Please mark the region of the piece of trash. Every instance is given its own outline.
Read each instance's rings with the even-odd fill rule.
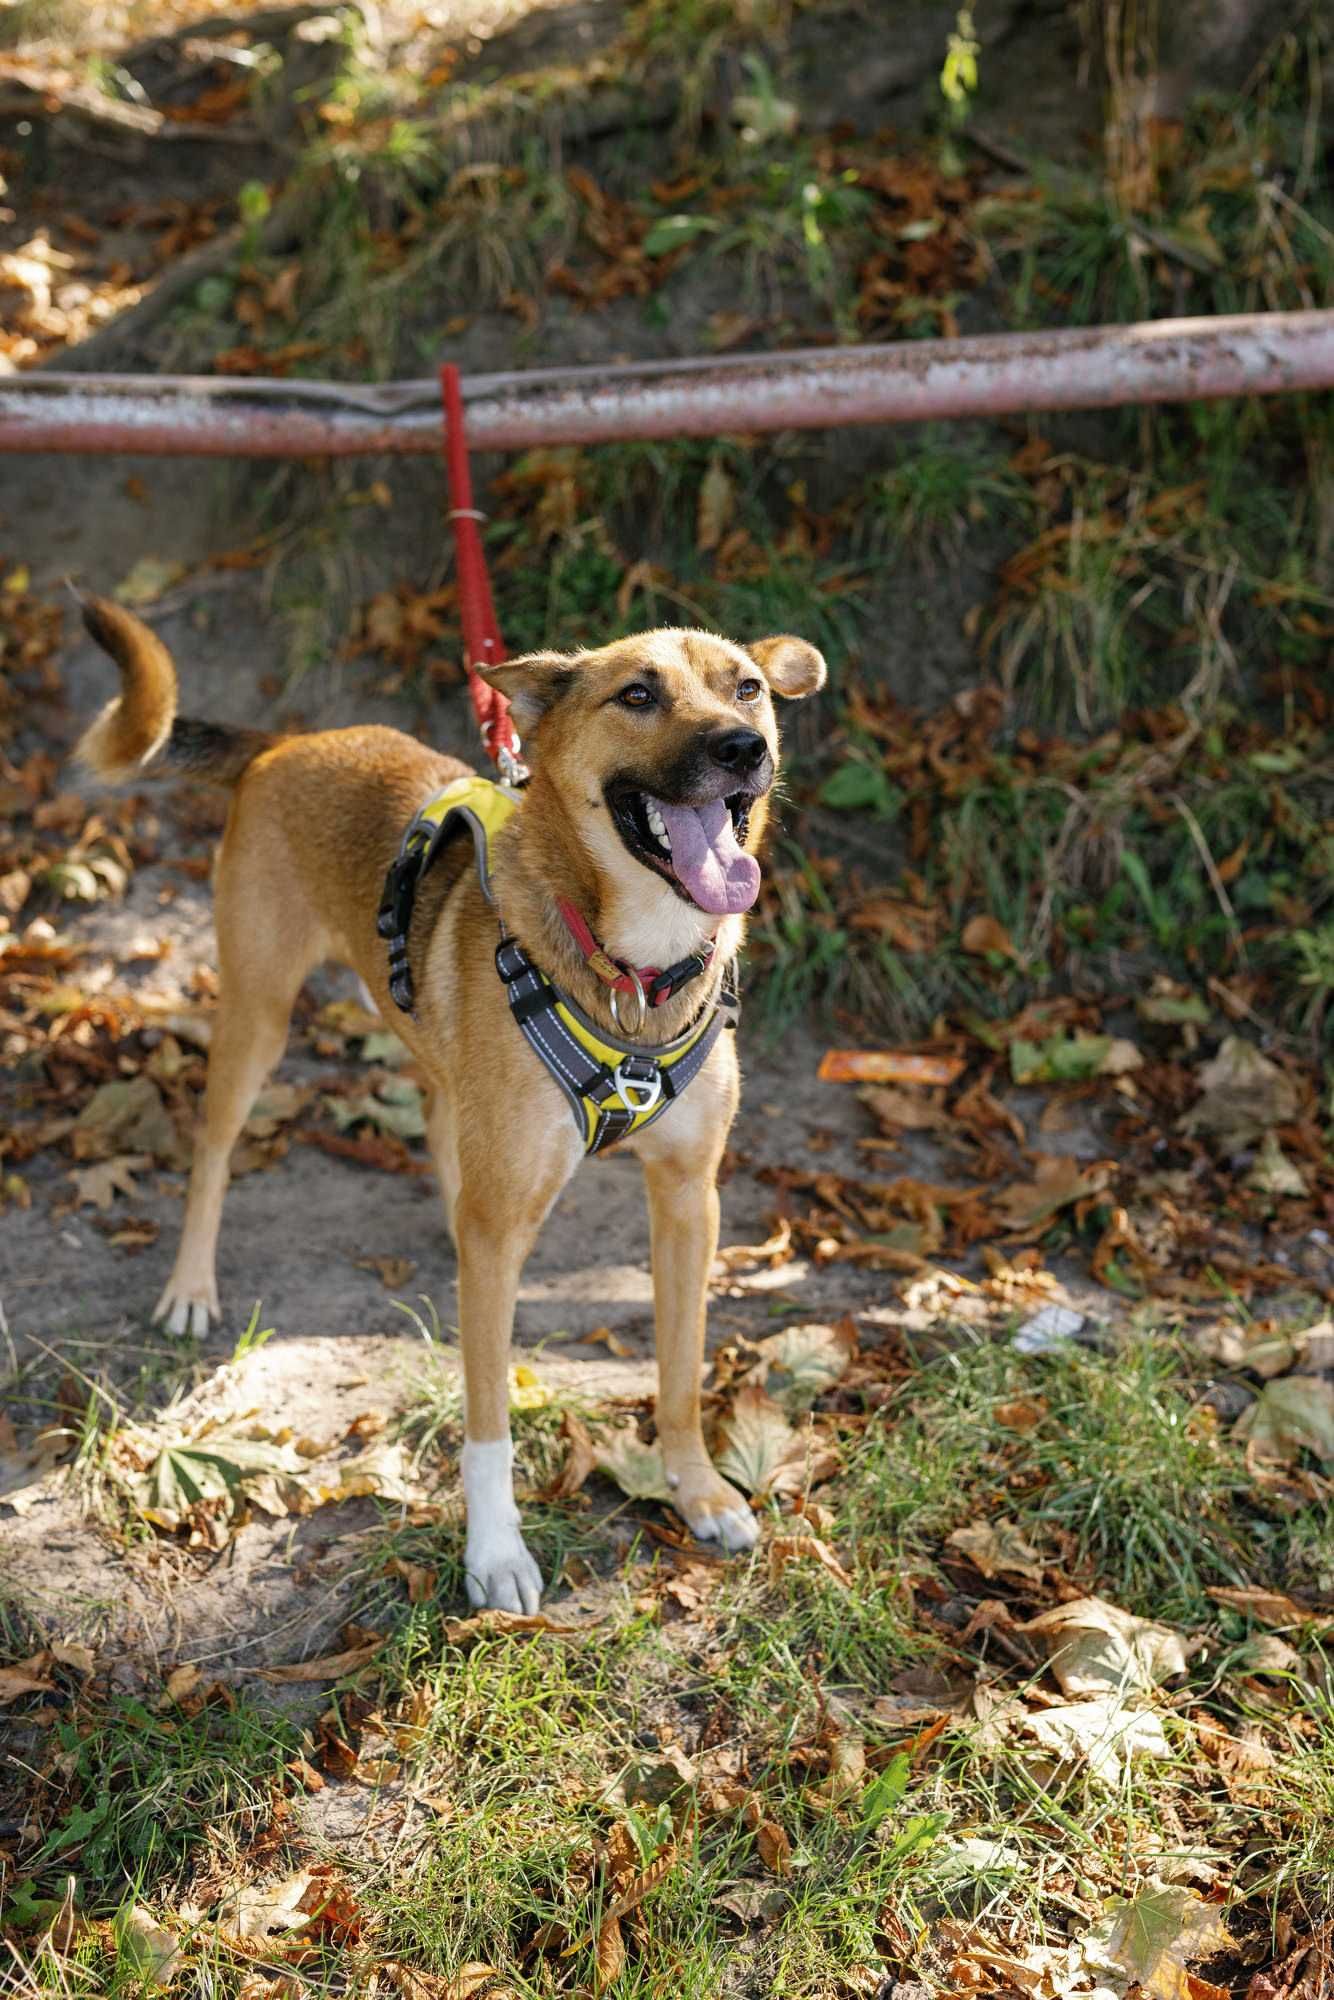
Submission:
[[[1086,1323],[1086,1316],[1068,1307],[1052,1304],[1043,1308],[1026,1320],[1015,1334],[1012,1345],[1016,1351],[1027,1354],[1046,1352],[1077,1336]]]
[[[931,1056],[899,1051],[835,1050],[826,1051],[817,1073],[819,1081],[834,1082],[890,1083],[948,1086],[958,1079],[965,1066],[964,1058]]]

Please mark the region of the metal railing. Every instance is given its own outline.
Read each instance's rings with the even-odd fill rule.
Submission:
[[[755,433],[1321,390],[1334,386],[1334,310],[1151,321],[1122,325],[475,376],[463,383],[469,442],[475,452],[670,437]],[[0,378],[0,451],[300,458],[439,451],[442,419],[439,389],[435,379],[368,385],[226,377],[115,376],[41,371]]]

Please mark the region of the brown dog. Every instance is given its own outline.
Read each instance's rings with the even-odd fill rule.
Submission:
[[[771,696],[804,697],[823,685],[826,663],[809,643],[781,636],[746,647],[700,632],[661,630],[573,656],[538,654],[498,666],[487,677],[509,697],[535,766],[521,803],[492,842],[490,903],[465,840],[452,842],[421,880],[406,937],[417,1011],[400,1015],[390,997],[386,948],[376,922],[384,884],[413,816],[467,767],[389,728],[365,727],[281,738],[176,718],[176,671],[163,644],[134,617],[106,601],[88,600],[84,622],[121,669],[122,690],[82,738],[78,756],[109,781],[156,773],[206,779],[235,787],[214,878],[220,997],[182,1240],[156,1314],[175,1332],[202,1333],[218,1310],[214,1254],[233,1143],[286,1039],[291,1008],[310,969],[329,958],[353,967],[431,1082],[427,1133],[457,1251],[465,1398],[466,1571],[472,1602],[533,1611],[542,1579],[521,1538],[511,1479],[507,1362],[519,1275],[542,1222],[587,1149],[556,1076],[517,1025],[497,970],[498,921],[535,967],[603,1035],[629,1034],[648,1060],[715,1008],[760,880],[755,860],[779,748]],[[649,1200],[659,1381],[657,1432],[675,1506],[694,1532],[733,1551],[753,1545],[757,1528],[745,1500],[714,1471],[702,1439],[700,1401],[707,1282],[718,1236],[717,1170],[739,1094],[734,1035],[719,1033],[691,1085],[651,1123],[623,1138],[643,1163]],[[686,961],[699,970],[659,1006],[612,1007],[643,968]],[[603,947],[590,953],[572,935],[573,910]]]

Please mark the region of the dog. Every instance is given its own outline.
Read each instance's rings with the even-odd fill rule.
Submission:
[[[368,726],[278,736],[179,717],[174,661],[156,634],[118,604],[83,598],[85,626],[119,669],[121,689],[82,736],[75,756],[105,782],[174,775],[232,788],[213,882],[220,991],[180,1249],[154,1316],[176,1334],[202,1334],[219,1314],[214,1255],[233,1144],[284,1046],[293,1004],[310,970],[329,959],[352,967],[429,1082],[427,1136],[457,1254],[465,1419],[466,1587],[472,1604],[533,1613],[543,1581],[522,1537],[513,1489],[508,1397],[509,1350],[520,1272],[546,1215],[589,1149],[592,1124],[639,1156],[648,1190],[658,1370],[657,1433],[673,1505],[695,1535],[732,1553],[754,1545],[758,1529],[748,1503],[711,1465],[700,1422],[707,1287],[719,1230],[718,1169],[739,1097],[736,1038],[723,1027],[728,983],[761,876],[756,858],[780,756],[774,700],[810,696],[825,683],[826,661],[812,644],[786,635],[744,645],[698,630],[665,629],[567,655],[542,651],[489,668],[484,677],[504,694],[532,761],[531,779],[490,840],[448,841],[420,868],[429,825],[404,844],[420,810],[439,794],[495,801],[496,790],[462,764],[389,727]],[[547,1044],[561,1021],[613,1078],[609,1111],[576,1096]],[[698,1073],[664,1104],[673,1050],[691,1054]]]

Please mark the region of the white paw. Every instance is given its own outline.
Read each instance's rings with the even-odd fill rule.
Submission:
[[[153,1313],[154,1323],[164,1322],[166,1331],[170,1336],[201,1338],[207,1334],[211,1322],[221,1318],[216,1287],[211,1281],[204,1285],[188,1286],[181,1284],[173,1277],[168,1283]]]
[[[466,1588],[469,1601],[476,1608],[492,1608],[531,1615],[538,1610],[543,1584],[542,1576],[516,1527],[506,1526],[469,1536],[465,1553]]]

